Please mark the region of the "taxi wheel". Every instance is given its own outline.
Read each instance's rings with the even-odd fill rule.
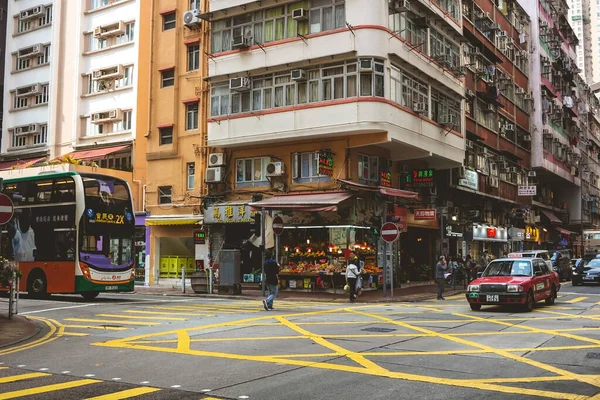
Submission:
[[[545,300],[545,304],[548,305],[553,305],[557,296],[556,294],[556,290],[554,286],[552,286],[550,297],[546,298]]]
[[[481,305],[480,304],[476,304],[470,303],[470,308],[474,311],[479,311],[481,309]]]
[[[533,293],[530,291],[528,294],[526,301],[526,302],[524,305],[524,311],[529,312],[530,312],[533,310],[535,301],[534,300]]]

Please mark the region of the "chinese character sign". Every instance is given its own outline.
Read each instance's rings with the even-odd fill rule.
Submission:
[[[381,171],[380,174],[380,185],[384,187],[391,187],[391,172],[387,171]]]
[[[437,218],[437,213],[435,209],[415,209],[414,212],[414,219],[415,221],[420,220],[436,220]]]
[[[319,174],[322,175],[333,176],[333,169],[334,165],[333,154],[329,151],[319,151]]]
[[[429,187],[429,188],[434,186],[435,180],[434,182],[435,176],[435,170],[431,169],[420,169],[418,170],[413,170],[412,173],[411,179],[413,187],[420,187],[424,188]]]

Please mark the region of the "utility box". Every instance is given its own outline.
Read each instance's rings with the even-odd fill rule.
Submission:
[[[239,250],[221,250],[219,257],[220,262],[219,271],[219,282],[221,286],[229,286],[241,284],[242,279],[241,270],[241,259]]]

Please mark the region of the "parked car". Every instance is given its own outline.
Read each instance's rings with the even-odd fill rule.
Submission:
[[[540,258],[521,258],[513,257],[493,260],[479,277],[468,285],[466,297],[472,310],[476,311],[480,310],[482,305],[515,305],[521,307],[526,311],[532,311],[535,302],[544,300],[548,306],[554,303],[561,286],[558,274],[550,269],[544,260]]]
[[[569,250],[556,250],[552,255],[550,259],[552,267],[552,269],[558,273],[560,278],[565,281],[571,280],[572,273],[572,269],[570,259],[570,254]]]
[[[518,252],[513,252],[508,255],[509,258],[520,258],[518,257],[527,258],[540,258],[544,260],[549,268],[552,269],[551,254],[546,250],[532,250],[528,251]]]
[[[587,261],[582,258],[574,258],[572,259],[571,260],[571,266],[573,271],[575,271],[576,268],[581,267],[582,267],[587,264]]]
[[[580,265],[573,270],[572,279],[572,284],[575,286],[580,285],[584,285],[589,283],[593,283],[600,284],[600,259],[592,259],[589,263],[585,264],[580,263]]]

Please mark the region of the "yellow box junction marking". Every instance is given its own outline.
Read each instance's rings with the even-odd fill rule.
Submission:
[[[161,389],[149,387],[140,387],[136,388],[99,396],[93,397],[85,400],[119,400],[131,398],[138,396],[155,392],[160,391]]]
[[[43,373],[25,373],[27,374],[22,374],[9,376],[5,377],[0,377],[0,384],[15,382],[23,380],[42,377],[48,376],[51,374]]]
[[[83,380],[78,380],[64,383],[54,384],[38,387],[8,392],[0,393],[0,400],[12,399],[20,397],[52,392],[60,390],[68,389],[103,382],[99,380],[85,379],[81,379]]]

